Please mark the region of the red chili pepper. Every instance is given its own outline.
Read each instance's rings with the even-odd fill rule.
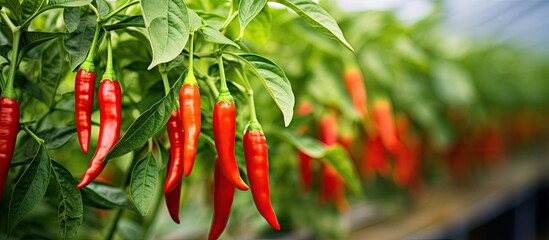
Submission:
[[[313,174],[312,168],[313,160],[311,157],[304,153],[300,151],[298,151],[300,162],[300,168],[302,188],[303,190],[308,191],[311,189],[312,183],[312,172]]]
[[[180,116],[181,116],[184,133],[184,174],[188,177],[191,173],[196,156],[198,139],[200,134],[201,124],[201,115],[200,92],[195,79],[193,84],[184,84],[181,89],[179,94],[180,98]],[[194,80],[194,75],[192,77]]]
[[[399,147],[399,142],[397,138],[397,134],[395,128],[395,124],[392,111],[391,104],[388,100],[384,99],[376,99],[373,104],[373,111],[372,116],[379,132],[379,134],[384,145],[389,151],[395,154],[398,153]]]
[[[380,135],[369,138],[367,138],[366,143],[366,147],[365,152],[366,150],[364,161],[364,169],[367,175],[371,175],[375,170],[382,175],[388,175],[390,172],[390,168],[389,168],[387,152],[384,146],[380,136]]]
[[[214,213],[211,227],[209,235],[207,240],[213,240],[219,238],[226,226],[229,218],[234,197],[235,188],[223,172],[220,159],[216,159],[215,163],[214,178]]]
[[[184,133],[181,126],[181,120],[179,112],[179,109],[173,110],[171,115],[167,123],[167,130],[169,139],[171,144],[171,148],[170,152],[173,160],[170,165],[165,184],[164,188],[164,192],[167,193],[173,190],[173,188],[181,182],[181,177],[183,173],[184,155],[184,148],[183,143]]]
[[[352,102],[355,109],[362,117],[367,111],[367,97],[366,90],[360,69],[355,67],[353,68],[349,68],[344,71],[344,79],[345,85],[351,97]]]
[[[256,130],[248,128],[244,135],[243,142],[246,165],[249,180],[252,194],[255,204],[259,212],[272,227],[277,230],[280,230],[280,226],[270,200],[269,177],[268,154],[268,149],[266,139],[263,132],[260,129],[259,123],[256,123],[260,130]],[[253,123],[248,126],[252,126]]]
[[[172,191],[174,187],[178,185],[181,181],[183,158],[183,132],[181,126],[181,121],[178,109],[172,111],[171,115],[167,123],[167,127],[166,128],[168,135],[170,143],[170,157],[171,161],[169,165],[167,177],[165,184],[164,192],[167,193]],[[179,179],[170,179],[170,177],[175,175],[179,175]],[[175,181],[171,183],[175,186],[168,186],[169,180]]]
[[[241,190],[248,190],[248,187],[241,178],[236,160],[235,152],[236,128],[236,108],[233,101],[228,102],[226,101],[219,101],[214,105],[213,118],[213,126],[214,138],[217,152],[219,156],[220,163],[224,174],[234,186]]]
[[[89,184],[91,182],[100,174],[104,167],[102,163],[106,155],[119,139],[121,124],[121,89],[117,80],[103,79],[99,86],[98,95],[100,114],[100,129],[98,143],[95,153],[90,162],[89,166],[77,187],[82,188]]]
[[[179,115],[179,110],[173,110],[171,116],[167,123],[167,131],[170,143],[170,159],[169,157],[167,172],[168,170],[168,176],[173,172],[176,167],[173,166],[177,163],[181,163],[183,156],[183,143],[182,141],[183,133],[180,126],[181,121]],[[181,188],[181,177],[178,182],[176,182],[174,187],[170,191],[166,191],[166,188],[164,189],[166,202],[169,213],[172,218],[176,223],[180,224],[179,213],[180,202]],[[180,165],[178,169],[181,169]]]
[[[10,98],[3,95],[0,99],[0,200],[2,199],[4,186],[7,177],[11,162],[16,141],[17,135],[19,128],[19,122],[20,114],[19,105],[16,98]]]
[[[89,72],[86,70],[81,68],[77,73],[76,77],[75,88],[75,102],[76,124],[77,134],[80,145],[82,150],[84,154],[88,154],[90,137],[91,133],[91,114],[93,109],[94,95],[95,79],[96,75],[94,71]]]
[[[338,193],[340,198],[342,193],[344,198],[344,191],[345,191],[343,179],[341,177],[333,167],[324,163],[322,166],[322,177],[320,199],[321,203],[325,202],[329,200],[336,203],[336,197]],[[335,114],[329,114],[321,118],[319,126],[319,139],[323,142],[325,146],[329,147],[337,144],[338,137],[337,134],[337,120]]]

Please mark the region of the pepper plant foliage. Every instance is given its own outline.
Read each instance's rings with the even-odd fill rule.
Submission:
[[[203,121],[199,143],[198,173],[212,177],[215,152],[211,124],[213,107],[221,75],[218,67],[218,59],[222,60],[238,108],[237,131],[237,157],[240,170],[246,179],[241,140],[249,103],[245,93],[250,92],[248,78],[257,92],[268,94],[283,116],[282,121],[262,124],[288,126],[292,120],[295,98],[290,83],[281,67],[266,57],[256,54],[270,33],[271,18],[269,1],[242,0],[223,1],[143,0],[113,1],[97,0],[0,0],[0,64],[1,90],[11,89],[10,80],[14,85],[21,108],[21,129],[1,203],[0,236],[48,238],[59,236],[64,239],[72,239],[82,235],[77,232],[83,224],[88,228],[102,226],[110,231],[87,233],[85,238],[112,237],[123,212],[133,217],[134,221],[125,225],[142,225],[134,236],[148,237],[162,198],[161,183],[165,177],[167,159],[165,127],[171,113],[177,106],[178,93],[189,66],[189,54],[195,54],[194,71],[201,89],[202,115]],[[91,157],[80,153],[75,136],[74,103],[74,73],[85,60],[93,45],[95,29],[99,29],[94,60],[98,77],[106,68],[106,35],[112,36],[114,64],[122,89],[123,100],[122,125],[122,136],[103,161],[106,168],[99,180],[78,191],[76,185]],[[314,2],[309,0],[278,0],[273,2],[294,12],[313,28],[353,51],[334,19]],[[360,191],[357,178],[347,155],[336,149],[329,150],[313,140],[300,137],[279,135],[280,139],[312,153],[313,157],[326,157],[356,193]],[[110,227],[104,225],[99,209],[118,209]],[[168,76],[167,94],[163,93],[162,73]],[[96,126],[99,121],[98,108],[96,103],[92,120]],[[35,221],[56,216],[59,221]],[[95,126],[91,148],[98,137]],[[26,229],[33,224],[40,224],[41,228]],[[190,42],[194,45],[194,53],[190,53]],[[258,113],[263,112],[263,106],[258,106]]]

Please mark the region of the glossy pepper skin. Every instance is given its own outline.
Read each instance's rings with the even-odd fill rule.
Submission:
[[[167,123],[167,131],[170,144],[170,149],[169,151],[170,155],[167,170],[168,176],[176,170],[181,170],[181,166],[177,167],[179,168],[174,167],[175,163],[181,164],[183,157],[183,133],[180,125],[181,121],[178,110],[174,110],[171,115]],[[174,187],[168,191],[166,186],[164,190],[166,203],[170,217],[178,224],[180,223],[179,214],[180,203],[181,189],[181,177],[178,182],[176,182]]]
[[[195,161],[197,150],[197,145],[201,127],[201,113],[200,94],[198,85],[194,84],[184,84],[181,89],[179,94],[180,100],[180,114],[184,131],[184,157],[183,166],[184,174],[188,177],[191,173]]]
[[[311,190],[313,177],[312,176],[313,171],[312,169],[313,159],[309,156],[303,152],[299,151],[298,152],[300,163],[300,173],[302,188],[304,191],[308,191]]]
[[[367,96],[365,86],[360,69],[356,68],[349,68],[344,71],[344,82],[347,89],[349,93],[354,107],[357,112],[362,116],[366,113],[367,109]]]
[[[170,148],[169,152],[170,154],[167,171],[168,171],[168,175],[173,171],[174,167],[174,163],[181,161],[183,157],[183,145],[182,138],[183,133],[180,126],[180,119],[178,110],[174,110],[171,115],[167,123],[167,131],[170,143]],[[170,191],[165,191],[165,198],[168,211],[172,219],[178,224],[180,223],[179,214],[180,203],[181,189],[181,177],[172,190]]]
[[[344,192],[345,191],[343,179],[331,165],[323,164],[321,169],[322,171],[322,177],[320,197],[320,202],[332,201],[340,211],[345,211],[345,209],[341,209],[342,201],[346,202]],[[319,124],[319,139],[328,147],[336,145],[338,140],[337,129],[337,120],[336,115],[331,113],[322,117]]]
[[[89,166],[77,187],[82,188],[89,184],[91,182],[100,174],[104,167],[102,163],[107,154],[119,139],[121,126],[121,90],[118,81],[108,80],[110,79],[104,79],[100,84],[98,92],[98,97],[100,112],[100,129],[97,147],[94,155],[90,161]]]
[[[241,178],[236,160],[235,152],[236,128],[236,108],[234,102],[219,101],[215,104],[213,114],[213,130],[216,149],[219,156],[220,164],[224,174],[234,186],[241,190],[248,190],[248,187]]]
[[[397,154],[400,148],[394,121],[393,116],[391,104],[388,100],[384,99],[376,99],[373,104],[373,109],[372,116],[373,118],[384,146],[393,154]]]
[[[94,95],[95,79],[96,75],[94,71],[89,72],[84,69],[80,69],[76,74],[75,89],[75,103],[76,125],[78,139],[82,150],[84,154],[88,154],[91,131],[91,114],[93,109]]]
[[[181,177],[183,173],[183,164],[184,160],[183,141],[184,133],[181,126],[181,121],[179,113],[179,110],[173,110],[167,124],[167,131],[169,139],[171,145],[170,150],[170,154],[171,164],[169,164],[169,169],[166,180],[164,188],[164,193],[172,192],[176,186],[180,184],[182,178]]]
[[[280,230],[280,226],[270,200],[269,177],[268,154],[268,149],[266,139],[263,132],[260,130],[247,130],[244,135],[243,142],[244,151],[247,171],[251,190],[254,201],[257,208],[260,213],[271,226],[276,230]]]
[[[209,233],[208,240],[218,239],[224,230],[227,224],[230,214],[232,205],[234,198],[235,188],[233,185],[223,173],[221,162],[217,158],[215,162],[214,179],[214,213],[211,228]]]
[[[19,104],[15,98],[1,97],[0,100],[0,200],[2,199],[4,186],[10,166],[13,154],[16,141],[17,134],[19,129],[19,121],[20,115]]]

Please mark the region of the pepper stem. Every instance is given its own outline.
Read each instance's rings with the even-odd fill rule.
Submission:
[[[189,61],[189,65],[186,77],[185,76],[184,83],[182,84],[187,84],[195,86],[199,85],[194,74],[194,63],[193,65],[194,59],[193,53],[194,49],[194,33],[191,33],[190,42],[190,47],[189,52],[190,50]]]
[[[253,98],[254,93],[252,89],[248,89],[246,92],[247,96],[248,96],[250,112],[250,117],[247,127],[246,125],[246,130],[249,131],[262,131],[261,125],[257,119],[257,117],[255,108],[254,97]]]
[[[107,64],[105,73],[103,75],[103,79],[108,79],[114,81],[118,80],[115,72],[114,69],[112,49],[112,44],[111,37],[110,33],[107,33]]]
[[[12,51],[11,56],[8,76],[5,89],[3,89],[2,96],[5,97],[12,99],[17,97],[14,89],[14,83],[16,72],[18,66],[18,62],[19,44],[21,35],[21,31],[17,30],[16,29],[13,33]]]
[[[165,93],[165,97],[166,96],[168,95],[170,90],[170,86],[167,74],[168,73],[167,68],[165,64],[166,63],[163,63],[159,65],[158,69],[162,79]]]
[[[221,102],[221,101],[229,103],[234,102],[234,98],[231,95],[228,88],[224,70],[222,54],[219,54],[218,59],[218,63],[221,81],[220,92],[217,98],[217,102]]]
[[[94,59],[98,41],[100,30],[100,24],[96,22],[96,28],[95,30],[93,39],[87,56],[85,61],[81,64],[80,69],[82,69],[89,73],[90,72],[95,72],[95,68]]]

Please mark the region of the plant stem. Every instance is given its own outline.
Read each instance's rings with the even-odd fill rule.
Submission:
[[[110,240],[113,239],[115,233],[117,228],[118,223],[121,217],[123,212],[122,209],[118,209],[117,208],[115,217],[112,223],[110,228],[109,233],[107,236],[106,240]]]
[[[226,80],[224,69],[222,54],[219,54],[218,59],[218,64],[220,77],[221,81],[220,92],[223,93],[229,92]]]
[[[163,63],[159,65],[158,69],[162,79],[165,93],[165,96],[167,96],[170,90],[170,87],[168,78],[167,73],[168,73],[167,68],[165,64],[166,63]]]
[[[9,18],[5,12],[4,11],[0,11],[0,16],[8,26],[12,32],[16,32],[14,31],[19,30],[17,28]]]
[[[139,1],[132,1],[130,0],[123,5],[111,12],[104,17],[100,20],[101,24],[101,25],[106,22],[111,18],[116,15],[116,14],[129,7],[135,4],[139,3]]]
[[[111,36],[110,33],[107,33],[107,63],[106,70],[103,76],[103,79],[117,80],[117,77],[115,72],[114,69],[113,59],[112,46]]]
[[[254,93],[252,89],[248,89],[246,92],[246,93],[248,96],[250,112],[250,121],[252,122],[256,121],[255,122],[259,121],[257,119],[255,107],[254,98]]]
[[[17,67],[18,65],[19,43],[20,42],[21,32],[17,29],[13,34],[12,51],[9,68],[8,78],[7,80],[6,89],[10,89],[11,87],[13,90],[15,76]]]
[[[100,21],[100,15],[97,9],[90,3],[88,5],[90,8],[94,13],[97,17],[97,20]]]
[[[42,144],[44,143],[44,140],[40,138],[36,135],[29,129],[27,125],[23,125],[23,130],[29,134],[37,143]]]
[[[220,28],[219,31],[223,33],[224,33],[225,30],[238,14],[238,11],[234,11],[233,7],[231,4],[230,13],[228,17]]]
[[[193,31],[190,35],[190,39],[189,60],[189,72],[186,74],[194,74],[194,66],[193,62],[194,58],[194,33]]]

